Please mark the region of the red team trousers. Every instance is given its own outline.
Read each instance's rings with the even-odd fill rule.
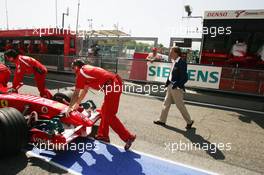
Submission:
[[[132,137],[131,133],[128,131],[118,118],[116,114],[117,114],[119,106],[120,97],[122,92],[122,82],[121,78],[117,75],[114,81],[115,82],[110,84],[110,87],[111,85],[113,89],[115,84],[117,86],[116,88],[117,92],[112,90],[111,92],[105,93],[104,101],[101,110],[101,121],[98,132],[98,136],[100,136],[108,139],[109,137],[109,126],[118,134],[121,139],[125,142]]]

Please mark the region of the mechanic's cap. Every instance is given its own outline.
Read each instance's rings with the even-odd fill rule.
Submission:
[[[80,68],[84,65],[85,65],[84,61],[81,59],[75,59],[72,63],[72,65],[71,65],[73,69],[75,65],[76,66]]]
[[[152,51],[158,51],[158,48],[154,47],[153,46]]]

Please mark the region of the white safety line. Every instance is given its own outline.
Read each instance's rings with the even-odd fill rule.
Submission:
[[[191,169],[195,170],[209,174],[214,175],[218,175],[218,173],[213,172],[206,170],[191,166],[192,165],[187,165],[179,162],[170,160],[156,156],[150,154],[135,150],[128,150],[135,153],[136,153],[140,155],[145,155],[143,156],[151,157],[151,158],[160,160],[171,163],[176,165],[185,167]],[[97,141],[103,144],[114,146],[120,149],[124,150],[125,149],[121,146],[115,144],[109,143],[103,143],[97,140],[92,137],[89,137],[89,139]]]
[[[57,83],[61,83],[73,86],[76,84],[74,83],[67,82],[56,80],[47,79],[44,81],[47,81]],[[96,93],[89,89],[89,92],[93,93],[91,94],[96,94]],[[26,76],[24,77],[28,78],[33,79],[32,77]]]
[[[260,114],[264,115],[264,112],[260,111],[250,110],[241,108],[231,107],[219,105],[212,104],[199,102],[184,100],[186,102],[191,104],[200,105],[211,107],[216,107],[225,109],[229,109],[237,111],[249,112],[250,113]],[[137,96],[146,97],[144,98],[159,99],[164,100],[164,97],[153,96],[149,95],[140,94],[127,92],[124,92],[124,94]]]
[[[70,85],[74,86],[75,84],[76,83],[72,83],[63,81],[56,80],[46,79],[46,81],[58,83],[61,83]],[[35,79],[33,77],[25,76],[26,78]]]
[[[264,115],[264,112],[252,110],[245,109],[241,108],[231,107],[219,105],[216,105],[207,103],[203,103],[191,101],[185,101],[192,104],[196,104],[201,105],[213,107],[219,107],[225,109],[229,109],[239,111],[247,112],[251,113],[260,114]]]
[[[209,174],[213,175],[217,175],[219,174],[206,170],[191,166],[192,165],[187,165],[179,162],[170,160],[160,157],[156,156],[146,153],[135,150],[133,150],[131,151],[140,155],[145,155],[143,156],[152,157],[150,158],[161,160],[172,164],[184,167],[195,170]],[[116,147],[117,147],[121,149],[125,149],[124,148],[118,145],[113,144],[109,144]]]

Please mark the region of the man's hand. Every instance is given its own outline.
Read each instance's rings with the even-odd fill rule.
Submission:
[[[71,107],[68,107],[68,109],[66,113],[66,117],[69,117],[71,112],[77,110],[79,108],[79,104],[76,103],[76,104]]]
[[[80,104],[76,101],[79,99],[79,95],[80,89],[75,89],[75,90],[71,99],[71,101],[67,110],[66,115],[65,113],[66,117],[69,117],[70,116],[70,112],[74,111],[79,105]]]
[[[68,107],[67,111],[65,115],[67,117],[69,117],[71,112],[74,110],[72,107]]]
[[[76,110],[80,107],[78,103],[77,103],[72,107],[74,111],[75,110]]]

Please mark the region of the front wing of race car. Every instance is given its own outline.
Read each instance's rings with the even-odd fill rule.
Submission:
[[[37,147],[41,145],[42,149],[44,144],[46,149],[47,148],[52,148],[56,150],[64,150],[65,147],[71,142],[75,139],[79,137],[86,137],[91,134],[92,130],[92,128],[98,119],[100,119],[100,111],[98,110],[83,110],[82,112],[76,111],[72,112],[74,113],[69,117],[62,116],[59,121],[56,117],[51,120],[51,122],[39,120],[35,126],[34,125],[30,131],[31,138],[30,136],[30,143]],[[76,119],[76,115],[77,116],[83,120],[85,120],[86,125],[74,125],[70,123],[74,120],[74,116]],[[48,122],[48,124],[44,123]],[[75,123],[73,124],[76,124],[76,120]]]

